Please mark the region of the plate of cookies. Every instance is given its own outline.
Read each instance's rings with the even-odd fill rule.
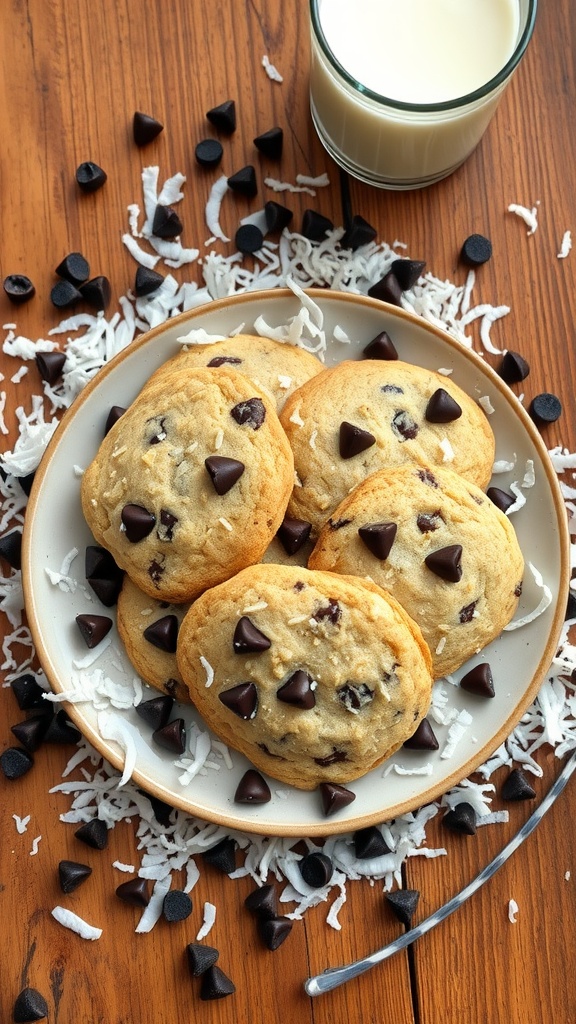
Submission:
[[[434,800],[474,771],[497,749],[529,706],[556,651],[569,591],[569,544],[563,499],[543,441],[515,394],[481,358],[442,330],[398,307],[352,293],[288,290],[236,295],[184,313],[136,340],[98,373],[62,418],[36,474],[23,533],[23,586],[32,637],[52,692],[92,745],[128,779],[170,805],[225,827],[266,835],[321,836],[388,820]]]

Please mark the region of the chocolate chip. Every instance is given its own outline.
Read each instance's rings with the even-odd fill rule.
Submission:
[[[202,975],[211,967],[215,964],[219,956],[219,951],[214,947],[207,945],[203,945],[196,943],[189,943],[186,948],[187,959],[190,972],[194,978]]]
[[[35,476],[35,472],[21,477],[17,477],[20,486],[23,492],[28,496],[30,496],[31,491],[33,483]]]
[[[458,582],[462,576],[461,560],[462,552],[462,546],[456,544],[442,548],[430,553],[424,560],[427,567],[435,574],[447,582],[454,583]]]
[[[418,478],[425,484],[430,487],[436,489],[438,488],[438,483],[431,470],[421,469],[417,471]]]
[[[492,254],[492,246],[490,240],[481,234],[472,234],[466,239],[462,245],[460,253],[460,261],[466,265],[471,267],[475,267],[483,264],[489,260]]]
[[[452,809],[447,812],[442,819],[442,824],[454,831],[469,835],[476,835],[476,813],[472,805],[467,802],[461,802]]]
[[[317,757],[313,758],[314,763],[321,767],[328,767],[336,763],[347,762],[347,755],[345,751],[339,750],[334,746],[332,753],[324,757]]]
[[[412,418],[409,413],[404,410],[400,410],[394,416],[391,422],[393,432],[400,442],[414,439],[417,435],[419,431],[419,427]]]
[[[263,918],[258,921],[258,931],[261,939],[264,944],[269,950],[274,951],[282,944],[291,932],[293,925],[292,921],[284,917],[274,917],[272,918]]]
[[[109,279],[103,275],[99,275],[80,286],[79,290],[82,297],[91,307],[97,311],[104,311],[109,305],[111,298],[111,287]]]
[[[134,292],[137,297],[145,297],[157,291],[165,280],[164,276],[153,269],[142,266],[139,266],[136,271],[135,279]]]
[[[107,179],[107,174],[100,166],[90,160],[82,163],[77,167],[76,174],[76,180],[80,188],[85,192],[94,192],[101,188],[105,183]]]
[[[334,867],[330,858],[325,854],[318,852],[311,852],[304,857],[299,863],[300,872],[305,883],[312,888],[322,888],[329,884],[334,872]]]
[[[233,649],[236,654],[259,653],[270,648],[272,642],[259,630],[258,630],[247,616],[242,616],[236,625],[233,637]]]
[[[90,269],[89,264],[85,257],[79,252],[72,252],[65,257],[56,268],[55,273],[60,277],[70,282],[76,286],[80,286],[88,280],[90,275]]]
[[[303,215],[300,233],[306,238],[312,241],[320,242],[326,237],[327,233],[334,229],[334,224],[330,219],[322,215],[311,209],[306,209]]]
[[[234,100],[228,100],[207,111],[206,116],[209,121],[217,128],[225,133],[230,134],[236,130],[236,112]]]
[[[139,111],[135,111],[133,118],[133,136],[135,144],[141,147],[153,141],[163,130],[163,124],[153,117]]]
[[[50,294],[50,298],[53,305],[58,309],[71,307],[83,299],[79,290],[70,281],[61,280],[52,287]]]
[[[397,532],[397,524],[390,522],[382,522],[380,523],[368,524],[358,529],[359,537],[367,548],[374,556],[380,560],[385,560],[388,556],[392,548]]]
[[[266,410],[264,404],[261,399],[255,397],[237,404],[232,408],[230,413],[233,419],[240,425],[246,424],[255,430],[259,429],[264,422],[266,415]]]
[[[165,896],[163,902],[163,915],[166,921],[173,923],[181,921],[188,918],[192,912],[193,906],[192,900],[188,894],[181,890],[171,890]]]
[[[342,248],[355,251],[362,246],[367,245],[375,240],[377,233],[376,229],[371,225],[360,215],[354,215],[345,233],[340,242]]]
[[[148,438],[148,443],[151,445],[161,444],[167,438],[166,425],[166,417],[160,416],[155,416],[149,418],[146,422],[146,426],[151,423],[153,432]]]
[[[54,714],[50,719],[48,727],[44,736],[44,742],[58,745],[75,744],[80,740],[81,734],[79,730],[69,722],[66,712],[62,709]]]
[[[519,597],[521,596],[523,587],[523,581],[520,581],[516,586],[514,590],[514,596]]]
[[[253,139],[254,144],[259,151],[266,156],[271,159],[279,160],[281,158],[283,146],[283,131],[281,127],[276,126],[260,134]]]
[[[535,799],[536,793],[523,770],[519,768],[514,768],[503,782],[500,792],[501,797],[505,800],[512,801],[517,801],[531,799]]]
[[[549,424],[558,420],[562,412],[562,408],[560,400],[554,395],[550,393],[543,393],[536,396],[529,405],[529,414],[536,424],[541,425]]]
[[[277,532],[277,536],[288,555],[293,555],[299,551],[309,538],[311,531],[311,523],[295,518],[286,515]]]
[[[272,200],[265,202],[264,210],[268,232],[273,233],[280,233],[284,228],[288,226],[293,218],[293,212],[287,207]]]
[[[229,492],[237,481],[242,475],[245,469],[244,465],[241,461],[221,456],[210,456],[205,461],[205,466],[213,485],[214,489],[218,495],[222,496]]]
[[[28,718],[21,722],[11,726],[11,731],[16,738],[29,753],[34,753],[40,746],[43,740],[50,721],[50,716],[46,713],[42,713]]]
[[[22,304],[30,300],[35,295],[35,287],[30,278],[22,274],[11,274],[6,277],[3,282],[3,287],[6,295],[13,304]]]
[[[318,623],[326,620],[335,625],[338,623],[341,617],[341,608],[338,602],[334,599],[329,599],[327,606],[322,606],[315,611],[313,617]]]
[[[514,504],[516,500],[515,496],[497,487],[489,487],[486,493],[489,499],[504,513]]]
[[[565,620],[576,618],[576,596],[573,591],[569,591],[566,608],[565,616]]]
[[[45,998],[36,989],[28,987],[22,990],[19,994],[14,1004],[13,1011],[13,1021],[22,1024],[26,1022],[32,1022],[44,1019],[48,1016],[48,1005]]]
[[[264,236],[258,225],[247,223],[240,225],[235,234],[235,245],[238,251],[244,254],[252,254],[257,252],[262,248],[264,240]]]
[[[195,150],[195,157],[197,162],[202,166],[206,168],[214,168],[220,164],[223,154],[223,148],[221,144],[217,139],[211,138],[206,138],[197,143]]]
[[[389,394],[404,394],[404,389],[398,385],[390,384],[384,384],[380,389],[382,393]]]
[[[148,567],[147,571],[150,578],[155,585],[158,586],[160,582],[165,569],[163,562],[156,559],[153,559]]]
[[[246,721],[255,717],[258,705],[258,695],[256,687],[253,682],[245,682],[223,691],[219,695],[219,700],[230,710],[241,719]]]
[[[254,890],[245,898],[244,903],[245,907],[252,913],[259,918],[270,919],[277,916],[277,902],[275,886],[270,884],[259,887]]]
[[[418,904],[420,896],[419,890],[401,889],[389,893],[385,893],[385,898],[396,916],[407,928],[411,928],[411,921]]]
[[[155,730],[152,735],[153,740],[164,749],[181,756],[185,752],[186,746],[186,732],[185,723],[182,718],[178,718]]]
[[[211,865],[227,875],[236,870],[236,841],[230,837],[226,837],[212,847],[202,852],[201,856],[205,862]]]
[[[152,226],[152,234],[159,238],[171,240],[177,237],[182,233],[183,225],[176,211],[171,207],[161,204],[157,204],[154,214]]]
[[[206,969],[202,975],[202,981],[200,991],[200,999],[205,1001],[223,998],[232,994],[236,991],[235,985],[218,966],[215,964]]]
[[[162,826],[166,828],[172,824],[172,817],[173,807],[160,799],[144,792],[145,791],[141,791],[145,797],[146,796],[150,803],[157,822]]]
[[[30,753],[22,748],[18,747],[9,747],[0,754],[0,767],[4,775],[7,779],[12,781],[23,776],[33,767],[34,761]]]
[[[97,818],[93,818],[79,826],[75,831],[74,836],[85,844],[96,850],[102,850],[106,848],[108,844],[108,829],[106,823],[101,819]]]
[[[507,384],[518,383],[525,379],[529,374],[530,370],[529,364],[519,353],[508,350],[503,357],[498,372],[501,377]]]
[[[147,537],[152,531],[156,523],[156,519],[154,515],[142,506],[135,504],[129,503],[122,508],[121,517],[121,521],[125,529],[125,535],[127,540],[131,543],[137,543]]]
[[[134,906],[145,908],[150,901],[150,895],[146,878],[136,877],[118,885],[115,891],[116,894],[122,901]]]
[[[105,616],[90,614],[81,614],[76,616],[75,621],[88,648],[95,648],[105,637],[112,627],[112,621],[109,617]]]
[[[92,873],[92,867],[78,862],[67,860],[61,860],[58,866],[58,873],[59,885],[62,892],[66,894],[74,892]]]
[[[362,357],[373,360],[383,360],[390,361],[398,359],[398,353],[389,335],[386,331],[382,331],[370,342],[369,342],[362,351]]]
[[[340,425],[339,432],[339,452],[342,459],[349,459],[357,455],[371,447],[375,444],[376,440],[373,434],[344,420]]]
[[[161,509],[160,516],[160,520],[157,532],[158,539],[163,542],[171,542],[173,539],[173,534],[174,528],[179,521],[177,516],[165,509]]]
[[[235,803],[252,804],[263,804],[271,801],[271,793],[270,789],[262,775],[254,769],[248,769],[241,779],[237,787],[234,797]]]
[[[277,691],[276,695],[278,700],[303,710],[309,710],[314,707],[316,702],[314,690],[314,682],[310,675],[303,670],[296,670],[289,678]]]
[[[94,545],[87,545],[85,553],[85,573],[87,582],[105,606],[110,607],[116,603],[124,578],[124,571],[118,567],[112,555],[104,548]]]
[[[439,528],[444,522],[443,518],[440,511],[433,513],[422,513],[418,515],[416,520],[417,526],[421,533],[432,532]]]
[[[0,537],[0,557],[5,561],[14,569],[19,570],[21,566],[22,531],[15,529]]]
[[[255,168],[251,165],[247,165],[236,172],[227,179],[228,185],[232,190],[249,198],[256,196],[258,190],[257,186]]]
[[[469,670],[460,680],[460,684],[461,688],[469,692],[482,697],[491,698],[495,696],[492,672],[489,663],[482,663]]]
[[[354,832],[353,840],[356,859],[373,859],[384,855],[391,852],[380,830],[377,826],[367,826]]]
[[[331,531],[337,531],[341,529],[350,524],[354,520],[350,519],[343,518],[336,520],[331,519],[333,518],[329,518],[328,525]]]
[[[389,303],[396,305],[401,306],[402,289],[396,276],[392,271],[388,271],[386,275],[368,289],[367,296]]]
[[[473,601],[459,610],[459,622],[462,624],[467,624],[473,620],[476,608],[477,601]]]
[[[402,290],[405,291],[411,288],[416,284],[426,265],[425,261],[412,260],[407,258],[397,258],[391,265],[390,270],[395,276]]]
[[[51,352],[38,352],[35,358],[35,360],[41,379],[50,384],[54,384],[60,377],[67,358],[65,353],[57,351]]]
[[[111,429],[126,411],[126,408],[114,405],[110,409],[106,421],[104,431],[104,437],[108,434]]]
[[[438,388],[431,397],[428,402],[425,412],[425,417],[428,422],[444,424],[458,419],[462,414],[462,409],[459,405],[446,390],[442,388]]]
[[[177,616],[172,614],[164,616],[148,626],[143,632],[144,638],[155,647],[165,652],[172,654],[176,652],[179,623]]]
[[[32,673],[25,673],[12,681],[11,685],[12,691],[21,710],[30,710],[34,709],[45,708],[47,703],[44,699],[45,690],[39,685],[35,677]]]
[[[431,725],[427,718],[423,718],[412,736],[403,743],[403,747],[409,749],[422,750],[420,749],[431,750],[436,750],[440,747]]]
[[[322,782],[319,787],[324,815],[327,817],[336,813],[348,805],[356,799],[356,794],[342,786],[334,783]]]
[[[350,712],[356,714],[374,699],[374,691],[369,688],[365,683],[356,684],[346,683],[336,691],[337,700]]]

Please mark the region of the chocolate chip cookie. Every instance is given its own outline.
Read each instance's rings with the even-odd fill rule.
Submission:
[[[146,683],[181,702],[190,702],[189,690],[183,683],[178,670],[176,659],[177,638],[181,622],[189,607],[189,603],[176,605],[160,601],[145,594],[125,575],[116,606],[118,632],[125,647],[127,656],[139,675]]]

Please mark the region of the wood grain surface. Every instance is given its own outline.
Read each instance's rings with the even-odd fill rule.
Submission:
[[[48,1000],[50,1021],[62,1024],[172,1024],[177,1021],[384,1024],[542,1024],[571,1024],[576,1018],[576,976],[569,964],[576,937],[576,790],[570,786],[536,833],[481,892],[413,949],[329,995],[310,1001],[301,984],[309,974],[367,953],[400,934],[400,925],[385,906],[381,883],[351,882],[338,933],[326,925],[326,905],[309,912],[274,954],[263,947],[242,901],[252,887],[251,880],[232,881],[206,865],[193,892],[194,910],[189,921],[171,925],[162,920],[148,936],[133,933],[138,912],[117,900],[114,861],[138,862],[132,826],[117,826],[104,853],[81,847],[72,827],[58,821],[69,801],[47,791],[59,780],[72,749],[45,745],[35,754],[35,769],[16,783],[0,778],[0,1020],[11,1021],[15,997],[24,986],[35,986]],[[36,284],[36,298],[18,309],[0,295],[0,323],[17,322],[19,332],[31,338],[43,337],[59,318],[49,299],[56,265],[68,251],[84,251],[95,273],[109,275],[114,297],[124,294],[134,281],[135,263],[121,244],[128,203],[141,200],[141,167],[158,162],[165,177],[180,169],[188,178],[182,211],[185,243],[201,246],[207,235],[203,208],[214,173],[203,171],[194,161],[195,142],[214,133],[204,117],[207,109],[231,97],[237,103],[238,129],[225,143],[225,172],[256,163],[260,182],[267,173],[293,182],[297,173],[328,174],[332,183],[313,202],[304,194],[289,197],[297,225],[307,205],[342,224],[340,175],[315,136],[308,111],[308,9],[304,0],[282,5],[279,0],[90,0],[3,0],[0,25],[0,273],[27,273]],[[460,170],[436,187],[404,194],[385,192],[350,182],[351,208],[377,227],[380,239],[399,239],[440,278],[465,280],[457,259],[462,240],[475,231],[491,237],[495,256],[478,273],[477,293],[489,301],[511,305],[511,314],[493,328],[493,341],[523,353],[532,369],[522,387],[527,401],[543,390],[558,393],[564,406],[561,419],[543,432],[546,444],[576,449],[574,312],[576,308],[576,253],[561,261],[556,256],[565,229],[576,230],[576,163],[574,55],[575,15],[571,0],[541,3],[534,39],[480,147]],[[406,885],[421,890],[418,921],[432,912],[476,874],[527,818],[533,804],[510,804],[510,823],[481,829],[475,837],[454,836],[435,821],[429,827],[429,846],[446,846],[449,855],[432,861],[414,857],[406,869]],[[217,905],[217,920],[208,941],[220,949],[220,966],[234,979],[236,995],[216,1002],[200,1002],[198,981],[189,976],[184,950],[200,927],[204,900]],[[61,859],[87,860],[94,871],[88,882],[65,900],[68,907],[105,930],[100,941],[86,942],[56,924],[49,911],[63,900],[56,877]],[[35,366],[19,385],[9,385],[17,363],[2,355],[9,449],[15,441],[15,409],[40,388]],[[162,134],[143,150],[134,146],[131,124],[136,109],[155,115],[166,126]],[[108,171],[106,187],[90,196],[80,193],[73,177],[78,163],[91,159]],[[252,139],[277,123],[285,129],[282,165],[256,155]],[[10,725],[22,717],[8,687],[2,689],[1,750],[14,743]],[[252,203],[230,195],[223,210],[223,227],[231,234]],[[539,228],[533,236],[506,208],[512,202],[538,207]],[[544,777],[536,782],[540,798],[560,768],[549,749],[539,756]],[[260,62],[265,53],[285,77],[282,84],[269,81]],[[27,833],[18,835],[12,815],[32,815]],[[178,280],[200,279],[198,267],[175,271]],[[515,926],[507,918],[511,897],[520,907]],[[37,856],[30,856],[32,837],[42,835]]]

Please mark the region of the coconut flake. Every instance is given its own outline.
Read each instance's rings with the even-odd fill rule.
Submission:
[[[495,411],[490,398],[487,394],[486,396],[482,396],[478,399],[478,403],[483,409],[486,415],[493,415]]]
[[[504,627],[504,631],[511,631],[522,627],[533,621],[537,618],[548,608],[552,601],[552,591],[544,582],[541,574],[537,568],[529,561],[528,566],[532,574],[535,583],[537,587],[542,589],[543,593],[539,603],[535,609],[521,617],[513,620]]]
[[[270,61],[267,55],[263,55],[261,62],[264,68],[269,79],[276,82],[281,83],[283,82],[283,77],[278,71],[274,65],[270,63]]]
[[[572,238],[570,230],[566,230],[564,233],[562,238],[559,252],[557,254],[557,259],[565,259],[569,254],[571,250],[572,246]]]
[[[199,657],[200,662],[206,673],[206,679],[205,686],[210,687],[214,680],[214,671],[211,665],[206,658],[201,655]]]
[[[520,217],[528,227],[527,236],[533,235],[536,231],[538,226],[537,218],[539,201],[530,209],[519,204],[511,204],[507,207],[508,211]]]
[[[316,191],[308,186],[301,186],[269,177],[264,179],[264,184],[269,188],[275,192],[281,192],[288,191],[292,193],[306,193],[313,197],[316,196]]]
[[[519,908],[517,903],[514,899],[510,899],[508,905],[508,917],[511,924],[517,924],[517,916]]]
[[[135,870],[135,866],[132,864],[127,864],[117,860],[113,862],[112,866],[118,870],[127,873],[134,874]]]
[[[205,902],[203,909],[203,923],[196,936],[196,942],[200,941],[208,935],[214,925],[216,918],[216,906],[209,902]]]
[[[51,912],[52,916],[62,925],[87,940],[96,940],[100,938],[102,934],[102,929],[88,924],[85,920],[69,910],[61,906],[56,906]]]
[[[31,815],[28,815],[23,818],[20,817],[16,814],[11,814],[15,822],[18,834],[22,834],[27,831],[27,827],[31,819]]]
[[[221,205],[224,197],[229,189],[227,175],[222,175],[213,183],[205,208],[205,218],[208,229],[214,237],[224,242],[230,241],[221,228],[219,220]]]
[[[103,739],[115,742],[121,747],[124,755],[124,766],[122,775],[118,784],[120,787],[125,785],[131,777],[136,761],[137,741],[140,735],[138,730],[130,723],[113,713],[101,711],[98,715],[98,730]]]
[[[160,918],[162,914],[164,899],[170,888],[171,882],[171,875],[167,873],[166,877],[156,880],[148,905],[144,910],[142,915],[135,929],[135,933],[146,933],[152,930],[154,926]]]

